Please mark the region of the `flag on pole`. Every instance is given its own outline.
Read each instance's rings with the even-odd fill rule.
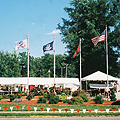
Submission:
[[[53,50],[53,43],[54,41],[51,42],[43,46],[43,52],[44,52],[48,51]]]
[[[78,45],[78,47],[73,56],[73,59],[77,54],[79,51],[80,53],[80,45]]]
[[[22,49],[23,48],[27,48],[27,39],[23,39],[25,40],[15,42],[15,50]]]
[[[97,43],[105,40],[105,29],[100,35],[100,36],[95,37],[91,39],[95,47],[97,44]]]

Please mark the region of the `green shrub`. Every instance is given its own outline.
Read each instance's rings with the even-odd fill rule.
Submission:
[[[76,104],[76,105],[80,104],[84,104],[84,102],[82,98],[78,96],[76,97],[74,97],[69,100],[69,104]]]
[[[8,95],[2,95],[3,99],[9,99],[11,97]]]
[[[69,101],[70,100],[67,99],[63,100],[63,103],[69,103]]]
[[[22,96],[27,96],[27,92],[22,92]]]
[[[19,88],[18,90],[18,94],[21,94],[22,92]]]
[[[34,94],[30,94],[25,98],[29,100],[30,100],[34,98]]]
[[[57,96],[50,96],[50,98],[49,103],[52,104],[57,104],[59,101],[59,97]]]
[[[56,95],[54,93],[51,93],[47,94],[47,100],[50,100],[51,96],[52,97]]]
[[[102,104],[104,101],[102,96],[96,96],[94,100],[95,103],[98,104]]]
[[[79,94],[79,95],[83,100],[84,102],[88,102],[89,98],[88,97],[84,92],[83,94]]]
[[[44,95],[44,91],[42,90],[40,90],[38,94],[39,95],[41,96]]]
[[[4,99],[3,98],[2,94],[1,96],[0,94],[0,100]]]
[[[65,93],[60,94],[62,95],[56,95],[60,98],[59,99],[60,102],[66,100],[67,98]]]
[[[78,91],[74,91],[72,94],[73,98],[74,97],[78,96],[80,92],[77,90]]]
[[[57,95],[61,95],[61,91],[60,90],[56,90]]]
[[[64,90],[63,93],[66,93],[64,94],[69,95],[69,91],[68,90]]]
[[[17,97],[15,95],[11,94],[10,97],[10,102],[11,102]]]
[[[16,98],[21,98],[22,96],[22,95],[18,93],[16,96]]]
[[[116,101],[116,97],[114,87],[111,91],[110,96],[111,101]]]
[[[48,100],[44,97],[39,97],[38,103],[46,103],[47,101]]]
[[[47,91],[44,95],[44,96],[47,100],[48,96]]]

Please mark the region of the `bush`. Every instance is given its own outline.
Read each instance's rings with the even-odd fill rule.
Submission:
[[[22,92],[19,88],[18,90],[18,94],[21,94]]]
[[[22,96],[27,96],[27,92],[22,92]]]
[[[96,96],[94,100],[95,103],[98,104],[102,104],[104,101],[102,96]]]
[[[3,98],[2,94],[1,96],[0,94],[0,100],[4,99]]]
[[[11,94],[10,97],[10,102],[11,102],[17,97],[15,95]]]
[[[25,98],[29,100],[30,100],[34,98],[34,94],[30,94]]]
[[[3,99],[9,99],[11,97],[8,95],[2,95]]]
[[[49,103],[52,104],[57,104],[59,101],[59,97],[57,96],[50,96],[50,98]]]
[[[69,95],[69,91],[68,90],[64,90],[63,93],[66,93],[64,94]]]
[[[63,100],[63,103],[69,103],[69,101],[70,100],[67,99]]]
[[[39,97],[38,103],[46,103],[47,101],[48,100],[44,97]]]
[[[84,102],[88,102],[89,98],[88,97],[84,92],[83,94],[79,94],[79,95],[83,100]]]
[[[72,94],[73,98],[74,97],[78,96],[80,92],[78,91],[74,91]]]
[[[50,100],[51,96],[52,97],[56,95],[54,93],[50,93],[44,96],[48,99],[46,100]]]
[[[44,91],[42,90],[40,90],[38,94],[39,95],[41,96],[44,95]]]
[[[61,95],[61,91],[60,90],[56,90],[57,95]]]
[[[112,89],[110,95],[111,102],[112,101],[116,101],[116,98],[115,91],[116,90]]]
[[[16,97],[17,98],[21,98],[23,96],[21,94],[17,94]]]
[[[69,100],[69,104],[76,104],[76,105],[80,104],[84,104],[84,102],[82,98],[78,96],[76,97],[74,97]]]
[[[66,99],[66,95],[67,94],[63,93],[60,95],[56,95],[60,98],[59,99],[60,102],[66,100],[67,98]]]
[[[44,95],[44,96],[47,100],[48,96],[47,91]]]

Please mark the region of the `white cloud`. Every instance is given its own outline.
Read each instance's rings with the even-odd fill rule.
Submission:
[[[32,21],[32,25],[35,25],[34,21],[33,23]]]
[[[55,30],[57,29],[53,30],[51,33],[47,33],[47,35],[49,35],[61,33],[61,31],[59,30]]]

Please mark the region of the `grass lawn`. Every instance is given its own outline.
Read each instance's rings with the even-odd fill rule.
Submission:
[[[106,109],[110,109],[111,112],[113,108],[117,110],[117,112],[119,107],[120,109],[120,105],[114,105],[106,106],[98,105],[100,106],[96,105],[76,105],[70,106],[66,105],[68,106],[53,105],[47,105],[49,104],[43,105],[24,105],[20,104],[16,105],[7,104],[9,105],[1,104],[0,105],[1,108],[0,111],[4,111],[4,107],[7,107],[7,111],[11,111],[10,108],[11,107],[13,107],[13,111],[24,111],[28,111],[28,106],[32,107],[31,108],[30,112],[31,111],[34,111],[34,107],[37,107],[37,111],[41,111],[40,107],[41,108],[43,108],[43,111],[46,111],[46,108],[51,108],[50,110],[52,111],[52,108],[57,108],[56,109],[56,110],[61,109],[63,110],[68,109],[69,112],[71,110],[69,109],[74,109],[74,110],[78,109],[82,110],[83,109],[93,109],[91,110],[98,109],[103,109],[104,112]],[[17,110],[16,106],[19,106],[18,110]]]

